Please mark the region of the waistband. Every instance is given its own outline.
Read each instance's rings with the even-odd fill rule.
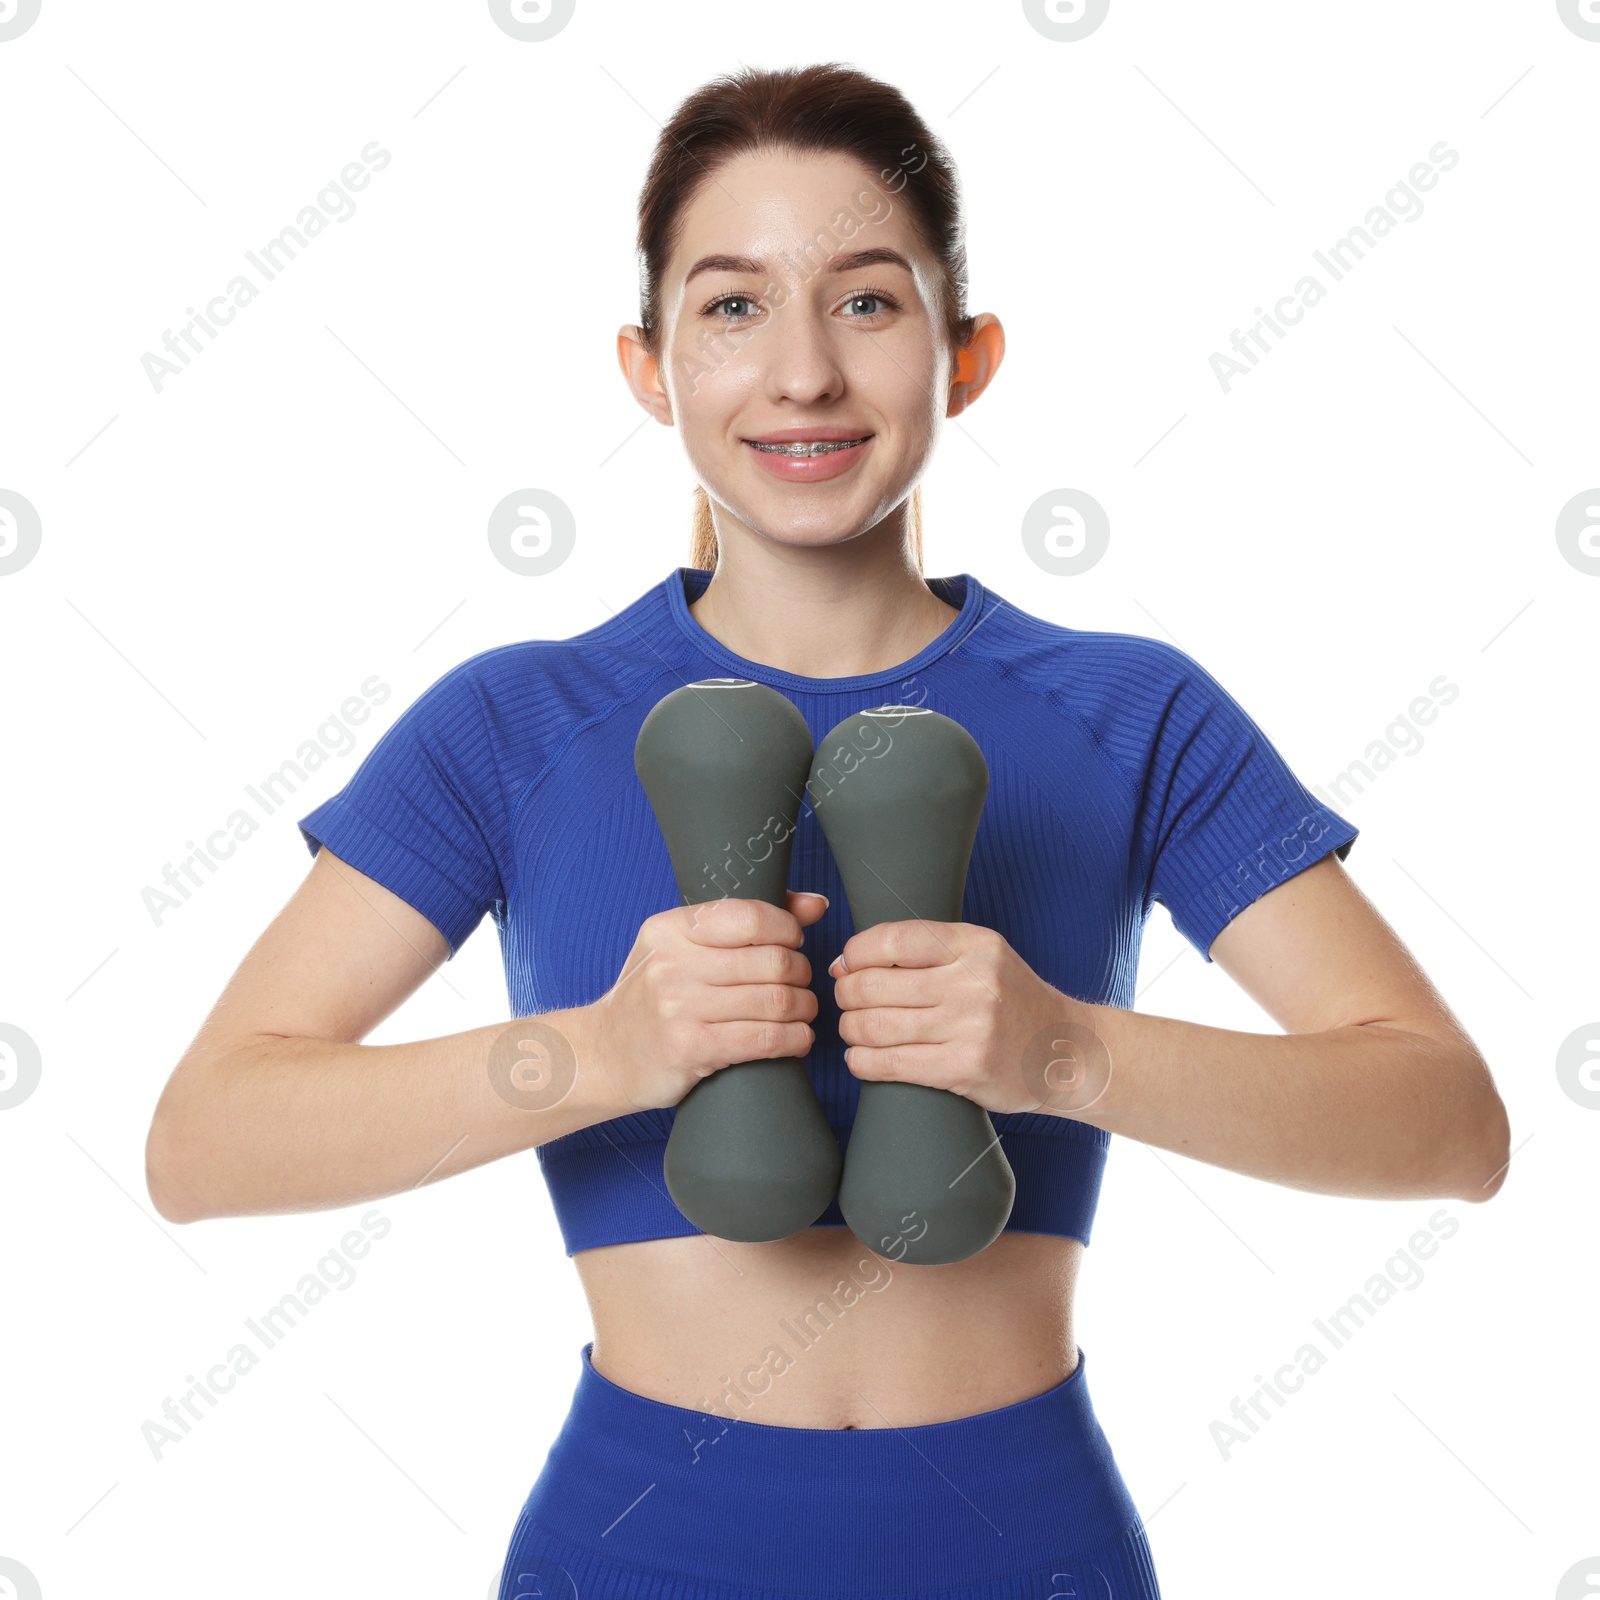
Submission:
[[[989,1595],[1102,1594],[1093,1577],[1099,1571],[1118,1597],[1156,1592],[1142,1524],[1090,1402],[1082,1347],[1075,1372],[1043,1393],[997,1409],[932,1424],[846,1429],[788,1427],[714,1415],[641,1396],[599,1375],[585,1343],[572,1404],[523,1511],[518,1537],[539,1530],[588,1570],[641,1574],[638,1593],[686,1592],[674,1579],[746,1593],[879,1597],[930,1591],[957,1600],[964,1589]]]

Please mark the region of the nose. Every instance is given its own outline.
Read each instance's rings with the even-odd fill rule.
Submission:
[[[758,349],[767,400],[789,400],[803,406],[836,399],[845,388],[845,372],[837,341],[849,331],[830,328],[825,312],[816,312],[798,299],[776,311],[752,341]]]

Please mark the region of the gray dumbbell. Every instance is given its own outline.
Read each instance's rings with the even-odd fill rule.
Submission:
[[[812,805],[843,878],[856,931],[898,920],[960,921],[971,850],[990,781],[986,762],[975,740],[958,722],[925,708],[885,705],[860,712],[835,725],[818,748],[808,783]],[[1015,1179],[985,1109],[964,1096],[918,1084],[862,1080],[838,1198],[845,1219],[858,1238],[874,1251],[915,1265],[956,1262],[982,1250],[1003,1231],[1015,1197]]]
[[[661,828],[684,905],[726,898],[756,899],[784,908],[793,838],[813,753],[810,731],[800,712],[782,693],[747,679],[704,679],[669,692],[645,717],[635,743],[635,768]],[[664,1158],[664,1178],[674,1204],[703,1232],[731,1240],[763,1243],[785,1238],[812,1224],[834,1198],[842,1167],[841,1149],[816,1097],[802,1060],[792,1057],[730,1064],[694,1085],[677,1107]]]

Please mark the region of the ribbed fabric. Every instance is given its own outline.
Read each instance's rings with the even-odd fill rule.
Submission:
[[[842,1430],[774,1426],[662,1403],[621,1388],[595,1372],[587,1344],[571,1407],[519,1517],[502,1574],[500,1600],[579,1595],[584,1600],[858,1600],[1061,1600],[1065,1596],[1160,1600],[1146,1533],[1089,1399],[1083,1350],[1075,1373],[1042,1394],[1008,1406],[941,1423]]]
[[[617,1242],[619,1206],[626,1203],[628,1238],[681,1237],[698,1231],[675,1205],[665,1187],[661,1168],[674,1114],[669,1108],[597,1124],[537,1148],[567,1253]],[[1006,1230],[1074,1237],[1088,1243],[1106,1161],[1109,1134],[1088,1124],[1039,1112],[990,1116],[1016,1180],[1016,1194]],[[836,1196],[812,1226],[847,1226]],[[843,1149],[849,1138],[849,1122],[831,1121]]]
[[[1311,794],[1239,704],[1185,652],[1152,637],[1073,629],[1029,615],[966,574],[926,581],[959,614],[924,650],[890,671],[828,680],[781,672],[734,654],[705,631],[688,610],[712,575],[679,567],[615,616],[572,639],[520,641],[476,654],[439,678],[387,730],[342,790],[299,821],[312,854],[321,844],[410,903],[437,926],[455,952],[488,912],[498,927],[512,1016],[588,1005],[611,988],[646,917],[681,903],[666,848],[632,762],[643,717],[672,689],[708,676],[736,676],[772,685],[794,701],[818,742],[848,714],[885,703],[927,706],[961,722],[983,749],[991,780],[971,859],[962,919],[996,929],[1046,982],[1085,1001],[1131,1007],[1141,933],[1155,901],[1207,961],[1213,938],[1247,904],[1331,851],[1346,855],[1358,830]],[[537,1147],[567,1251],[698,1232],[667,1195],[661,1167],[674,1109],[612,1118]],[[1018,1180],[1010,1229],[1089,1239],[1110,1137],[1064,1116],[1034,1112],[990,1117]],[[852,932],[847,896],[809,802],[793,837],[789,886],[828,894],[830,910],[804,933],[819,1008],[808,1069],[829,1123],[846,1144],[860,1087],[845,1065],[827,967]],[[843,1225],[836,1201],[817,1225]]]

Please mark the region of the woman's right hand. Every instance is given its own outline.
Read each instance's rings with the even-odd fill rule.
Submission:
[[[592,1049],[623,1100],[640,1110],[676,1106],[700,1080],[730,1064],[781,1057],[805,1057],[815,1040],[810,1021],[818,1012],[817,996],[808,987],[812,968],[800,949],[803,928],[817,921],[828,907],[825,895],[787,890],[787,909],[752,899],[727,898],[658,912],[645,920],[615,985],[590,1007]]]

